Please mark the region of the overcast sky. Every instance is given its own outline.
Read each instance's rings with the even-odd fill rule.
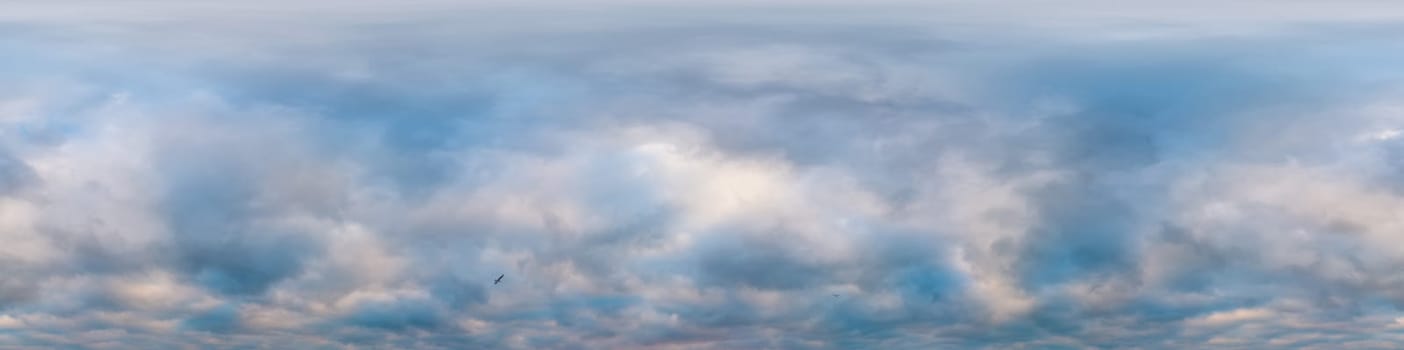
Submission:
[[[1395,349],[1404,347],[1404,20],[1404,4],[1390,1],[1243,1],[1228,5],[1178,1],[836,2],[541,1],[0,1],[0,349]]]

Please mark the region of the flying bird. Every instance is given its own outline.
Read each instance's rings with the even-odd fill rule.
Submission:
[[[498,284],[505,276],[505,274],[501,274],[495,281],[494,279],[494,285]]]
[[[839,297],[839,294],[832,294],[833,297]]]

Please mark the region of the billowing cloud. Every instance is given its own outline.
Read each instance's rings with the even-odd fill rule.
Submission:
[[[295,4],[146,1],[115,5],[68,0],[15,6],[0,19],[0,205],[0,348],[651,349],[1207,348],[1386,349],[1404,345],[1404,251],[1397,242],[1404,226],[1403,77],[1395,67],[1403,59],[1396,5],[1364,1],[1319,12],[1304,2],[1248,3],[1209,14],[1207,5],[1127,7],[1090,1],[1060,6],[1026,1],[1030,16],[985,6],[891,2],[862,8],[845,4],[696,5],[632,2],[482,4],[307,1]]]

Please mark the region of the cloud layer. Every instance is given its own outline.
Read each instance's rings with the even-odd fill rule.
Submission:
[[[16,7],[0,24],[0,236],[0,348],[835,349],[1025,348],[1388,349],[1404,345],[1404,250],[1399,243],[1404,225],[1404,75],[1397,70],[1404,48],[1393,36],[1401,23],[1367,2],[1316,12],[1307,4],[1251,5],[1202,18],[1088,3],[1035,16],[965,5],[818,6],[573,5],[466,6],[424,1],[396,8],[364,0],[334,11],[315,1],[289,7],[137,2],[122,11],[75,1]]]

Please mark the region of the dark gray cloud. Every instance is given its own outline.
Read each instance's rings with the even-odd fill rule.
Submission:
[[[35,176],[33,170],[25,163],[7,152],[0,150],[0,193],[9,193],[20,189],[27,186],[31,182],[35,180]]]

